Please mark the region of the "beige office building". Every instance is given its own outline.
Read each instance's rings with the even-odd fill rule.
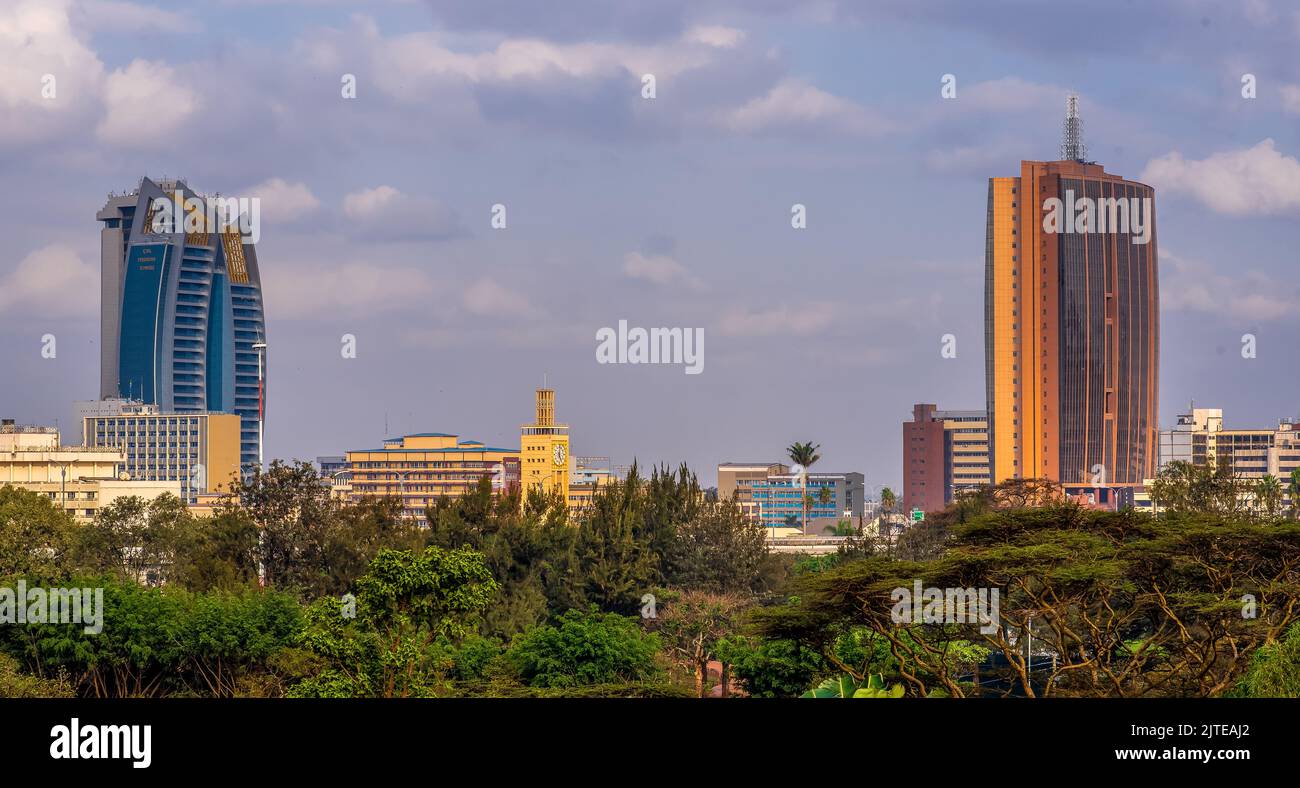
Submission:
[[[237,414],[160,412],[156,406],[117,400],[116,413],[84,417],[82,426],[87,446],[121,449],[125,456],[123,468],[134,480],[180,484],[182,498],[189,504],[197,504],[200,494],[232,491],[240,476],[241,418]]]
[[[150,500],[166,493],[181,496],[180,483],[132,479],[124,470],[125,454],[116,448],[61,447],[58,429],[52,427],[18,426],[11,420],[4,420],[0,425],[0,486],[12,485],[48,496],[55,505],[64,509],[80,522],[92,521],[99,509],[122,497],[135,496]]]
[[[781,463],[722,463],[717,466],[717,479],[718,499],[722,501],[729,500],[734,495],[737,502],[746,513],[755,517],[759,516],[758,506],[753,497],[753,485],[757,482],[766,482],[769,476],[785,475],[789,473],[789,467]]]

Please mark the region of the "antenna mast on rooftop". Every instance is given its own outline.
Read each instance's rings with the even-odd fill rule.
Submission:
[[[1086,146],[1083,140],[1083,123],[1078,110],[1079,95],[1071,91],[1067,98],[1062,140],[1060,151],[1062,160],[1082,162],[1086,161],[1087,151]]]

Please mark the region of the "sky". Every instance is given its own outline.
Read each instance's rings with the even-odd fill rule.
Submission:
[[[982,409],[984,228],[987,178],[1018,175],[1020,159],[1055,160],[1067,92],[1078,92],[1089,156],[1112,172],[1155,186],[1161,293],[1160,424],[1167,427],[1190,404],[1223,408],[1228,427],[1269,426],[1297,415],[1300,170],[1300,7],[1272,0],[1099,0],[1078,8],[1038,2],[767,0],[499,0],[359,2],[242,0],[152,4],[133,0],[0,0],[0,415],[26,424],[68,423],[73,401],[98,396],[99,210],[109,193],[133,189],[142,177],[182,176],[199,192],[258,197],[268,350],[267,457],[304,459],[379,446],[385,437],[431,430],[513,447],[543,380],[557,390],[557,419],[571,425],[572,454],[608,456],[615,465],[687,462],[710,485],[720,461],[778,461],[795,440],[821,444],[819,470],[864,472],[868,489],[901,484],[901,425],[918,401],[949,409]],[[704,353],[699,375],[678,364],[600,364],[596,333],[624,319],[630,327],[702,329]],[[945,334],[956,338],[956,358],[941,354]],[[806,227],[792,227],[794,205],[804,205]],[[1255,357],[1242,356],[1243,335],[1254,335]],[[355,337],[356,358],[341,353],[345,335]]]

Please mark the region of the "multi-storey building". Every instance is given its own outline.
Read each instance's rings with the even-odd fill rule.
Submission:
[[[133,479],[123,470],[125,455],[120,449],[61,446],[58,430],[52,427],[24,427],[7,419],[0,422],[0,487],[11,485],[47,495],[55,505],[67,511],[79,522],[88,522],[94,518],[99,509],[122,497],[134,495],[150,501],[166,492],[180,497],[181,489],[179,483]]]
[[[240,441],[241,421],[239,415],[222,413],[163,413],[155,406],[136,403],[121,403],[116,414],[85,417],[82,428],[87,446],[115,448],[124,452],[124,469],[135,480],[179,483],[183,500],[190,504],[197,504],[200,494],[232,491],[241,473]]]
[[[1060,161],[1022,161],[1019,177],[990,178],[986,219],[985,306],[986,374],[991,476],[995,483],[1011,478],[1045,478],[1062,483],[1067,490],[1096,490],[1103,504],[1121,488],[1134,488],[1153,475],[1157,462],[1158,334],[1158,280],[1153,188],[1110,173],[1085,159],[1075,98],[1071,97]]]
[[[808,473],[801,475],[789,473],[769,474],[764,480],[753,480],[749,486],[759,522],[766,528],[782,527],[791,522],[801,525],[805,522],[805,498],[809,498],[806,522],[862,518],[865,489],[865,479],[862,473]]]
[[[441,433],[423,433],[384,440],[383,448],[348,451],[346,455],[350,473],[348,496],[352,501],[371,497],[398,497],[402,502],[404,515],[425,524],[425,509],[441,497],[464,495],[476,486],[483,477],[491,478],[496,489],[507,489],[520,483],[520,450],[489,447],[478,441],[459,439],[457,435]]]
[[[919,509],[924,512],[939,511],[963,492],[976,489],[990,483],[987,417],[985,411],[967,410],[938,410],[934,404],[915,404],[912,421],[903,422],[903,493],[902,504],[904,511]]]
[[[1193,409],[1189,413],[1179,414],[1175,427],[1160,432],[1160,464],[1162,468],[1171,462],[1181,461],[1196,465],[1215,464],[1226,460],[1238,478],[1253,480],[1269,475],[1276,477],[1285,485],[1292,472],[1300,467],[1300,428],[1290,420],[1281,420],[1276,428],[1256,429],[1225,429],[1221,409]]]
[[[729,500],[734,496],[735,500],[746,513],[757,517],[757,505],[754,500],[752,487],[755,482],[765,482],[769,476],[787,474],[791,471],[787,465],[780,463],[720,463],[717,468],[717,477],[718,499],[724,501]]]
[[[215,412],[236,413],[241,417],[240,453],[243,465],[259,462],[265,397],[265,324],[259,266],[254,244],[234,226],[200,218],[184,223],[188,215],[214,216],[226,206],[222,198],[197,195],[182,181],[156,182],[145,177],[132,193],[112,196],[96,216],[101,223],[101,399],[126,397],[157,405],[162,412],[193,413]],[[159,214],[170,211],[175,222],[159,221]]]

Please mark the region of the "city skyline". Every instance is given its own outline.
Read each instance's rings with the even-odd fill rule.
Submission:
[[[406,433],[445,431],[507,446],[544,375],[561,394],[583,452],[646,464],[687,462],[708,485],[719,461],[777,461],[792,440],[821,442],[825,467],[864,472],[868,489],[900,485],[897,426],[917,401],[978,408],[983,397],[983,215],[987,179],[1056,155],[1061,100],[1070,87],[1081,94],[1091,158],[1160,192],[1161,326],[1160,410],[1170,415],[1191,398],[1223,408],[1244,425],[1295,415],[1295,287],[1287,254],[1297,243],[1300,72],[1289,53],[1300,38],[1298,21],[1279,6],[1258,3],[1213,10],[1162,4],[1128,13],[1168,16],[1170,40],[1150,41],[1121,30],[1105,63],[1068,40],[1046,48],[1005,4],[972,21],[959,5],[932,4],[911,21],[891,2],[870,23],[836,3],[820,15],[710,3],[631,14],[614,4],[578,37],[527,16],[509,22],[462,7],[370,5],[362,17],[326,5],[287,21],[264,7],[248,7],[238,23],[208,9],[186,16],[140,2],[106,15],[101,4],[50,2],[1,13],[0,26],[33,41],[23,53],[0,43],[0,62],[15,75],[0,95],[23,121],[0,121],[0,157],[14,198],[0,220],[9,241],[0,260],[0,362],[13,376],[2,388],[4,412],[24,422],[68,425],[72,401],[92,398],[99,387],[98,244],[89,215],[140,174],[181,176],[205,191],[263,198],[267,320],[278,372],[269,408],[267,457],[310,459]],[[709,357],[701,375],[683,375],[679,367],[599,365],[596,333],[623,320],[642,326],[704,326]],[[250,22],[260,30],[235,51],[195,43]],[[44,73],[60,75],[58,99],[40,97]],[[642,99],[642,74],[657,73],[657,97]],[[357,99],[339,96],[342,75],[357,76]],[[807,229],[791,228],[792,205],[806,205]],[[220,72],[246,87],[228,92],[206,75]],[[1258,78],[1258,98],[1244,98],[1243,74]],[[505,229],[491,226],[495,204],[509,211]],[[339,355],[344,335],[355,337],[356,359]],[[44,335],[58,339],[57,357],[41,356]],[[1244,334],[1258,338],[1254,359],[1241,355]],[[956,338],[956,358],[941,356],[942,337]],[[955,98],[941,95],[947,74],[955,75]]]

